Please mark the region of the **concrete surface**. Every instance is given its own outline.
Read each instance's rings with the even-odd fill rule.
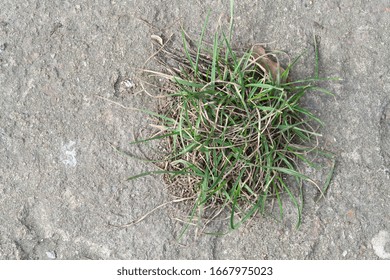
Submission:
[[[315,92],[306,102],[327,124],[322,130],[324,147],[336,153],[337,163],[335,175],[325,201],[313,203],[314,191],[307,190],[303,224],[299,230],[294,229],[294,211],[287,206],[286,220],[282,225],[268,218],[257,217],[250,224],[227,236],[217,237],[202,235],[196,240],[189,240],[184,247],[175,240],[181,224],[174,219],[175,207],[161,208],[139,224],[121,229],[109,226],[108,222],[122,224],[133,220],[170,199],[161,178],[157,176],[126,183],[126,177],[154,167],[148,164],[123,156],[112,149],[110,143],[128,151],[139,152],[137,147],[129,146],[129,142],[148,133],[148,119],[136,111],[123,108],[107,98],[126,107],[153,108],[157,101],[138,93],[137,72],[151,53],[150,35],[155,32],[153,28],[137,18],[142,17],[158,28],[165,28],[179,18],[191,34],[198,35],[208,8],[213,7],[210,31],[216,27],[218,17],[223,22],[228,17],[229,1],[108,1],[42,1],[0,0],[0,259],[381,259],[390,257],[390,77],[389,69],[390,21],[390,3],[384,0],[366,1],[339,0],[321,1],[237,1],[235,13],[236,27],[235,41],[245,45],[257,42],[268,42],[271,48],[284,50],[294,57],[306,48],[310,50],[293,73],[298,78],[313,73],[312,38],[314,33],[320,37],[320,67],[322,76],[335,76],[343,78],[343,82],[323,82],[324,86],[336,93],[336,99]],[[151,155],[154,149],[142,147],[143,153]]]

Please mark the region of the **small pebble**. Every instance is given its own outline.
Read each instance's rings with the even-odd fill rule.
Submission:
[[[49,251],[47,252],[46,253],[46,254],[49,259],[56,259],[56,253],[53,251]]]
[[[129,79],[125,80],[124,79],[123,83],[126,88],[132,88],[136,85]]]

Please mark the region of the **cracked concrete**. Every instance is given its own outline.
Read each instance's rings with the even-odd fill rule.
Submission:
[[[295,230],[295,212],[287,203],[284,223],[278,223],[268,217],[256,217],[247,225],[228,235],[219,237],[203,235],[194,240],[188,237],[181,244],[176,239],[182,224],[174,219],[176,207],[168,206],[160,209],[138,224],[123,228],[112,227],[108,224],[126,224],[170,199],[161,177],[152,176],[129,182],[125,180],[128,176],[153,169],[152,165],[121,155],[112,146],[137,154],[152,155],[159,149],[153,146],[129,146],[129,142],[150,134],[148,118],[131,108],[156,108],[157,101],[139,92],[137,81],[139,69],[151,54],[150,36],[160,29],[175,30],[170,25],[178,20],[182,22],[190,34],[198,36],[208,9],[212,7],[210,32],[228,19],[228,4],[222,1],[107,1],[38,1],[2,0],[0,17],[0,259],[387,259],[389,252],[390,213],[389,148],[390,131],[389,86],[390,5],[385,1],[360,1],[342,0],[320,1],[237,1],[235,12],[236,44],[247,46],[253,43],[267,43],[270,48],[283,50],[293,57],[308,49],[292,75],[296,78],[302,78],[313,73],[313,34],[320,38],[320,75],[326,77],[341,77],[341,82],[323,82],[322,85],[335,93],[335,98],[314,92],[305,99],[306,105],[324,120],[322,146],[336,154],[337,162],[335,174],[325,200],[315,203],[316,190],[306,189],[303,225]]]

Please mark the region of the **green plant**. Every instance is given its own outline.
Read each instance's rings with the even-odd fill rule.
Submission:
[[[167,100],[163,109],[158,113],[144,111],[156,119],[161,131],[157,136],[133,142],[137,143],[159,139],[166,139],[169,153],[162,161],[166,163],[161,170],[143,173],[129,178],[133,179],[155,173],[166,174],[166,181],[173,186],[184,181],[183,187],[194,196],[194,202],[189,221],[213,218],[225,209],[230,210],[230,228],[235,229],[258,212],[265,214],[270,201],[277,202],[281,218],[283,214],[283,194],[290,199],[297,209],[298,226],[301,222],[302,208],[302,187],[304,181],[311,183],[323,194],[329,185],[334,165],[322,189],[299,169],[299,163],[314,166],[307,155],[318,150],[317,132],[314,126],[323,124],[316,116],[300,105],[301,98],[309,91],[329,92],[316,86],[316,82],[321,80],[318,76],[318,50],[316,45],[315,77],[296,81],[289,81],[289,73],[299,57],[289,64],[286,69],[280,67],[277,53],[266,53],[262,47],[256,45],[246,51],[233,49],[231,42],[233,31],[233,1],[231,1],[231,21],[228,35],[218,30],[214,35],[212,45],[204,42],[205,31],[208,21],[207,17],[199,39],[196,43],[182,30],[183,50],[178,50],[161,42],[155,58],[163,65],[164,73],[150,70],[145,70],[150,74],[159,76],[167,80],[169,84],[164,88]]]

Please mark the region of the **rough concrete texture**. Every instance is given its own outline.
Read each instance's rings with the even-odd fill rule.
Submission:
[[[309,50],[294,72],[295,77],[301,78],[313,73],[313,33],[320,37],[320,75],[344,78],[342,82],[325,82],[321,84],[336,94],[335,98],[316,93],[306,99],[307,105],[325,121],[322,145],[336,154],[337,162],[335,174],[326,199],[318,203],[313,202],[315,192],[307,190],[303,223],[299,231],[294,228],[295,219],[287,204],[286,222],[278,223],[269,218],[257,217],[248,225],[224,237],[201,236],[183,246],[175,240],[181,224],[174,219],[174,207],[163,207],[138,224],[122,229],[109,226],[108,222],[122,224],[136,219],[155,207],[171,199],[160,177],[148,177],[130,182],[124,181],[127,176],[153,169],[152,165],[124,156],[114,151],[109,143],[135,153],[141,148],[128,145],[131,140],[148,135],[149,120],[136,111],[127,109],[107,100],[111,100],[126,107],[154,108],[156,100],[138,93],[137,73],[152,51],[150,41],[154,29],[137,18],[141,17],[162,30],[179,18],[191,35],[198,36],[208,8],[212,7],[210,31],[229,16],[229,1],[112,1],[41,1],[1,0],[0,23],[0,259],[373,259],[390,258],[390,74],[389,70],[390,20],[390,5],[388,1],[356,1],[348,0],[312,1],[236,1],[235,17],[236,29],[235,42],[246,46],[254,42],[269,43],[269,48],[285,50],[293,57],[305,49]],[[144,147],[142,152],[151,155],[151,149]]]

